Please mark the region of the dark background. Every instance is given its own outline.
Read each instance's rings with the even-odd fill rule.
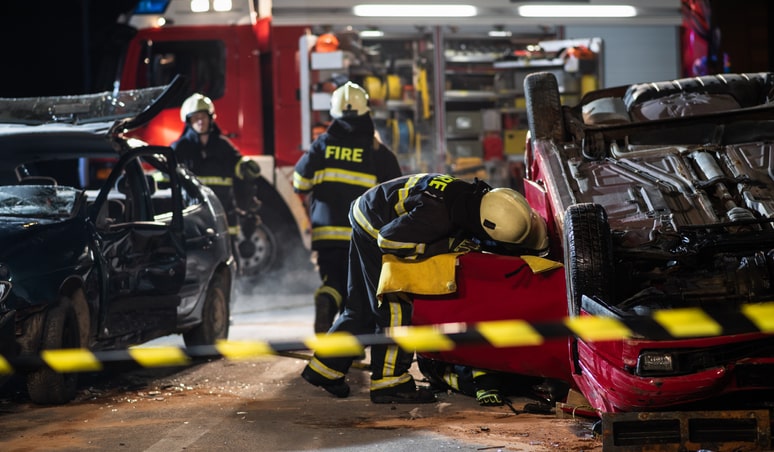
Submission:
[[[111,89],[116,67],[114,63],[121,50],[121,43],[131,35],[130,30],[116,25],[119,14],[133,10],[136,0],[0,0],[0,93],[0,97],[25,97],[96,92]],[[731,59],[731,72],[773,71],[774,33],[769,31],[769,24],[774,22],[774,16],[768,0],[711,0],[711,19],[721,32],[720,51],[728,53]]]
[[[3,0],[0,3],[0,91],[0,97],[22,97],[85,93],[109,89],[113,74],[107,74],[102,65],[108,63],[107,55],[116,55],[119,49],[120,37],[128,32],[115,24],[121,12],[132,11],[138,0]]]

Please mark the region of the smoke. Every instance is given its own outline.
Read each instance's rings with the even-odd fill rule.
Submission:
[[[320,280],[315,266],[308,251],[302,246],[287,250],[281,257],[281,261],[268,270],[258,275],[250,277],[241,277],[237,279],[237,295],[278,294],[299,294],[308,293],[311,301],[313,292],[320,286]]]

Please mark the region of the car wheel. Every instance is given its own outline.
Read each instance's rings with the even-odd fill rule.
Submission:
[[[229,298],[230,289],[222,272],[216,272],[208,287],[207,292],[202,311],[202,320],[200,324],[183,334],[184,341],[186,346],[212,345],[217,341],[223,339],[227,339],[230,319]]]
[[[288,273],[307,268],[313,270],[310,260],[310,252],[305,246],[294,218],[287,204],[274,188],[264,178],[260,178],[257,187],[257,197],[262,201],[262,206],[259,212],[263,224],[272,234],[278,244],[275,248],[274,259],[271,267],[262,276],[271,281],[281,280]]]
[[[80,330],[75,311],[68,297],[63,297],[57,304],[45,313],[40,350],[70,348],[80,348]],[[30,372],[26,377],[27,387],[30,398],[34,403],[43,404],[65,404],[74,398],[77,390],[77,373],[58,373],[47,367]]]
[[[537,72],[528,75],[524,81],[524,90],[529,129],[532,140],[539,139],[548,139],[556,141],[562,141],[564,137],[564,128],[558,84],[555,75],[549,72]]]
[[[273,234],[270,229],[263,224],[259,224],[241,228],[244,234],[240,234],[237,245],[238,265],[240,275],[247,276],[256,276],[271,268],[277,254],[277,243]]]
[[[612,283],[614,275],[611,233],[606,212],[602,206],[596,204],[587,203],[570,206],[566,212],[564,222],[565,239],[564,244],[564,254],[567,284],[568,312],[571,317],[580,315],[582,295],[599,297],[602,301],[610,301],[612,294]]]

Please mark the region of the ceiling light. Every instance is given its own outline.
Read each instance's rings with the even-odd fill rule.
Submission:
[[[524,5],[518,7],[518,12],[521,17],[569,17],[592,18],[615,17],[633,17],[637,15],[637,11],[634,7],[626,5]]]
[[[231,11],[232,9],[232,0],[214,0],[213,3],[213,9],[216,11],[222,12]]]
[[[365,4],[354,6],[353,11],[356,16],[367,17],[471,17],[477,15],[477,8],[471,5],[453,4],[436,4],[432,5],[424,4]]]
[[[205,12],[209,10],[209,1],[207,0],[191,0],[190,7],[191,11],[194,12]]]

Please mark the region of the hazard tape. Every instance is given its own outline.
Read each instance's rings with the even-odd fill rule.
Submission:
[[[0,355],[0,376],[48,367],[59,373],[101,371],[113,366],[149,368],[186,366],[199,362],[216,359],[243,360],[310,350],[320,357],[360,356],[366,347],[376,345],[397,345],[405,349],[420,352],[449,351],[461,346],[484,345],[500,348],[540,345],[548,340],[577,336],[587,342],[625,339],[633,336],[656,340],[679,339],[749,333],[774,333],[774,302],[743,305],[739,310],[688,308],[656,311],[652,316],[637,316],[618,318],[603,316],[589,316],[567,317],[558,322],[532,323],[522,320],[503,320],[472,323],[451,323],[391,328],[386,334],[354,335],[342,332],[315,335],[300,341],[223,341],[213,345],[183,348],[175,346],[149,347],[135,347],[124,350],[96,351],[73,349],[44,350],[39,355],[26,355],[11,357]]]

